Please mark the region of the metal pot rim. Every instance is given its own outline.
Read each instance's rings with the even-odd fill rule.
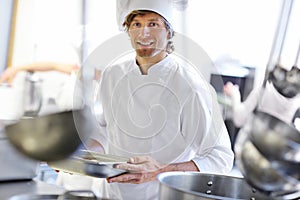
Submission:
[[[171,188],[177,191],[186,193],[200,197],[202,197],[212,199],[232,200],[234,198],[230,197],[226,197],[218,195],[211,194],[207,194],[200,192],[198,192],[181,188],[174,187],[174,185],[171,185],[164,182],[164,179],[167,177],[178,176],[202,176],[207,177],[205,176],[212,177],[216,177],[228,179],[233,179],[242,181],[244,178],[226,175],[220,174],[205,173],[199,172],[185,172],[177,171],[175,172],[164,172],[158,175],[158,179],[160,183],[161,184]],[[251,186],[248,187],[251,188]]]

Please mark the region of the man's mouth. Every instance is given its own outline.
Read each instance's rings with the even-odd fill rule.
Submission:
[[[140,46],[149,47],[147,46],[151,46],[155,43],[150,41],[151,42],[143,42],[139,41],[136,43]]]

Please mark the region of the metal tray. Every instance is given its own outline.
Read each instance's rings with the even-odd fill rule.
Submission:
[[[81,151],[79,154],[67,159],[61,161],[49,162],[48,163],[49,166],[55,169],[70,173],[85,175],[100,178],[105,178],[117,176],[128,172],[127,170],[117,169],[113,167],[117,164],[124,163],[128,162],[128,158],[107,154],[101,154],[93,152],[87,151]]]

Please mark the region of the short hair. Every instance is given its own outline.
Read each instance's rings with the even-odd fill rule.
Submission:
[[[133,20],[137,15],[141,15],[142,16],[151,13],[155,13],[157,12],[146,10],[135,10],[126,16],[126,17],[124,21],[123,26],[127,32],[128,32],[130,25]],[[171,39],[174,35],[175,33],[171,25],[164,17],[160,15],[162,17],[165,24],[167,30],[169,31],[170,37],[169,39]],[[166,48],[167,53],[171,53],[175,50],[174,46],[173,41],[169,40]]]

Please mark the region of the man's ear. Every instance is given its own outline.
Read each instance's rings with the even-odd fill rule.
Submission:
[[[174,31],[170,29],[169,28],[168,33],[167,39],[170,39],[174,37]]]
[[[171,39],[172,37],[172,35],[170,31],[168,31],[167,39]]]

